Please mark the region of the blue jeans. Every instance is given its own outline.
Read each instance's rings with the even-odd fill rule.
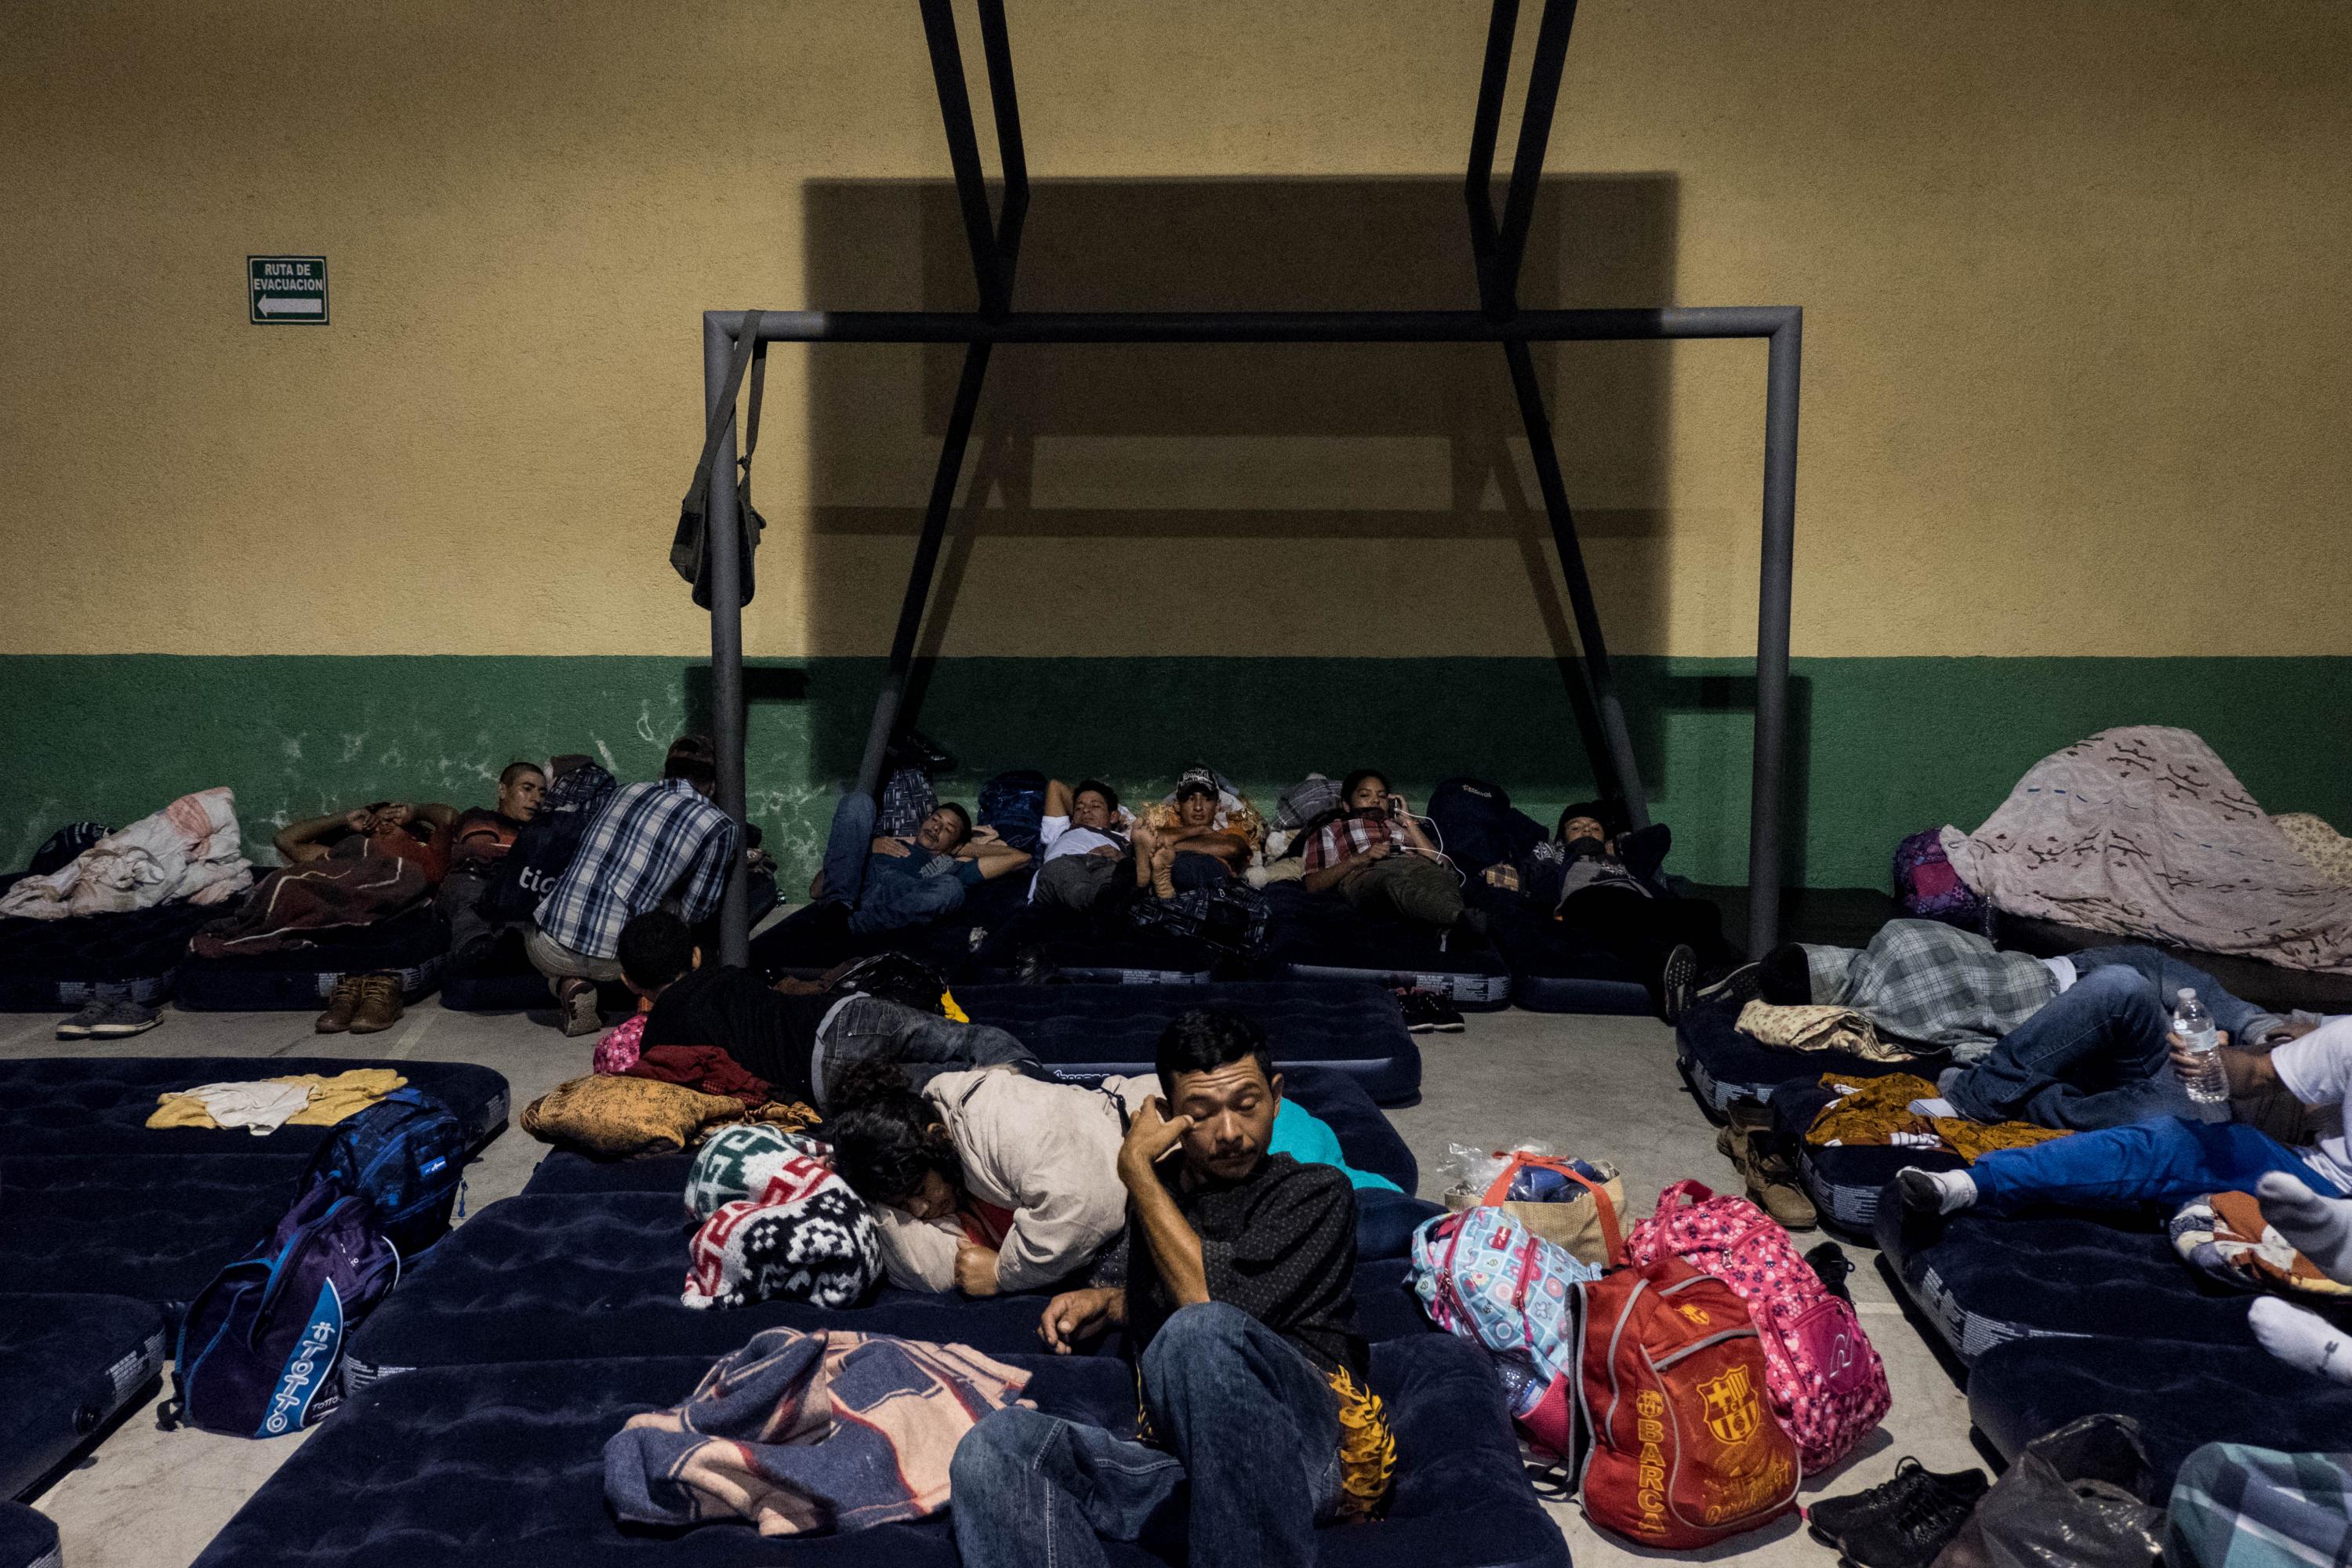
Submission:
[[[1188,1563],[1206,1568],[1312,1563],[1314,1525],[1333,1513],[1339,1496],[1339,1433],[1335,1395],[1323,1374],[1279,1335],[1233,1306],[1213,1302],[1181,1309],[1164,1324],[1140,1357],[1143,1403],[1164,1449],[1119,1437],[1103,1428],[1016,1406],[991,1413],[962,1439],[951,1464],[952,1522],[964,1568],[1093,1568],[1107,1562],[1100,1540],[1135,1541],[1174,1523],[1179,1501],[1187,1499]]]
[[[823,891],[819,902],[842,904],[851,910],[848,925],[852,933],[869,934],[929,923],[961,907],[964,897],[963,883],[954,876],[922,877],[893,874],[873,875],[869,869],[878,807],[872,796],[852,790],[836,805],[823,864]]]
[[[842,1002],[816,1045],[812,1065],[812,1090],[821,1110],[827,1108],[827,1084],[854,1062],[885,1057],[900,1064],[917,1090],[940,1073],[1004,1065],[1041,1079],[1048,1077],[1031,1050],[1006,1031],[997,1026],[962,1023],[885,998],[857,995]]]
[[[2004,1037],[1983,1059],[1962,1070],[1944,1089],[1944,1094],[1963,1115],[1980,1121],[2019,1120],[2047,1127],[2078,1129],[2116,1127],[2158,1116],[2195,1114],[2168,1058],[2168,1013],[2140,970],[2110,964],[2084,972],[2075,984]]]
[[[2257,1020],[2269,1021],[2273,1017],[2264,1010],[2231,994],[2212,976],[2145,944],[2119,944],[2082,950],[2068,955],[2082,977],[2104,966],[2121,966],[2134,970],[2149,984],[2168,1020],[2179,988],[2194,988],[2220,1029],[2227,1032],[2234,1042],[2242,1043],[2249,1026]]]
[[[2284,1145],[2251,1127],[2162,1117],[2121,1127],[2078,1133],[2031,1147],[1998,1150],[1980,1156],[1969,1169],[1978,1191],[1977,1207],[1997,1215],[2039,1201],[2087,1207],[2116,1207],[2150,1202],[2170,1205],[2220,1191],[2252,1192],[2263,1174],[2276,1171],[2292,1173],[2323,1194],[2339,1194],[2341,1190]]]

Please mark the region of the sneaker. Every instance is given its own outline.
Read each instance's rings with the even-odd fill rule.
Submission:
[[[1964,1499],[1969,1509],[1989,1490],[1990,1481],[1980,1468],[1946,1474],[1927,1471],[1916,1458],[1906,1457],[1899,1463],[1895,1477],[1886,1483],[1856,1493],[1820,1500],[1804,1510],[1810,1531],[1821,1542],[1843,1552],[1847,1540],[1918,1506],[1922,1498],[1947,1497]]]
[[[110,1038],[129,1037],[154,1028],[161,1022],[158,1009],[128,1000],[109,1005],[100,1018],[91,1024],[89,1032],[92,1037]]]
[[[1802,1187],[1794,1158],[1780,1143],[1769,1107],[1758,1100],[1735,1100],[1727,1110],[1727,1125],[1718,1132],[1717,1148],[1744,1176],[1748,1196],[1787,1230],[1808,1230],[1819,1225],[1816,1207]]]
[[[360,983],[360,1003],[350,1026],[350,1032],[356,1035],[380,1032],[397,1021],[404,1013],[404,1003],[399,980],[391,974],[376,974],[363,977]]]
[[[347,974],[338,977],[331,993],[327,1008],[317,1018],[314,1025],[315,1031],[323,1034],[343,1033],[350,1029],[361,998],[362,976]]]
[[[93,1001],[59,1023],[56,1029],[56,1037],[61,1039],[81,1039],[90,1037],[95,1027],[108,1014],[110,1004]]]
[[[1862,1568],[1927,1568],[1963,1527],[1990,1487],[1990,1480],[1978,1469],[1944,1477],[1920,1468],[1888,1483],[1885,1489],[1900,1489],[1899,1496],[1887,1506],[1858,1521],[1846,1520],[1836,1542],[1843,1561]]]
[[[1418,1034],[1435,1032],[1459,1033],[1465,1029],[1465,1025],[1460,1014],[1444,999],[1432,993],[1415,990],[1399,993],[1399,1000],[1409,1032]]]
[[[1738,1007],[1761,995],[1761,966],[1759,963],[1751,962],[1741,965],[1696,988],[1695,994],[1696,1000]]]
[[[1676,1024],[1691,1004],[1699,970],[1698,959],[1695,949],[1687,944],[1675,946],[1665,959],[1662,977],[1662,1010],[1664,1021],[1671,1025]]]
[[[573,979],[565,981],[559,1001],[559,1025],[566,1037],[578,1037],[600,1032],[602,1026],[595,983],[585,979]]]

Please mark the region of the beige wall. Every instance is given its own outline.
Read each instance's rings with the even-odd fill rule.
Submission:
[[[691,653],[705,634],[662,557],[694,449],[701,308],[961,302],[961,282],[934,189],[946,163],[913,5],[861,1],[278,4],[17,2],[0,12],[0,524],[14,548],[0,651]],[[2352,9],[2336,3],[2042,0],[1911,5],[1586,0],[1570,52],[1531,298],[1618,303],[1799,302],[1808,309],[1795,649],[1812,655],[2352,653],[2343,587],[2352,381]],[[993,527],[962,557],[944,653],[1544,653],[1560,633],[1518,453],[1488,449],[1509,413],[1492,351],[1160,351],[1010,352],[983,425],[1003,440]],[[1075,182],[1061,221],[1041,184],[1024,300],[1112,303],[1124,279],[1156,303],[1467,302],[1447,183],[1462,159],[1485,7],[1420,0],[1170,5],[1009,0],[1034,172]],[[1626,651],[1735,655],[1751,645],[1763,350],[1754,344],[1591,349],[1554,359],[1609,623]],[[761,655],[879,651],[926,481],[947,361],[919,350],[778,351],[759,498],[773,526],[748,636]],[[271,250],[329,256],[335,321],[322,329],[247,325],[241,258]],[[2171,604],[2174,582],[2196,584],[2216,613],[2194,622]]]

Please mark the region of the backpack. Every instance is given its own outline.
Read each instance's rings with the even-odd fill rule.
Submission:
[[[1990,906],[1958,876],[1942,847],[1939,829],[1930,828],[1909,836],[1899,842],[1893,856],[1894,891],[1906,912],[1913,917],[1935,920],[1971,931],[1987,931]]]
[[[1674,1256],[1720,1279],[1743,1300],[1760,1335],[1771,1414],[1800,1447],[1806,1470],[1817,1472],[1841,1458],[1885,1416],[1892,1402],[1887,1376],[1851,1304],[1829,1292],[1779,1226],[1746,1197],[1715,1194],[1697,1182],[1684,1181],[1664,1189],[1653,1216],[1635,1225],[1628,1240],[1628,1258],[1642,1264]]]
[[[1007,845],[1034,854],[1039,847],[1045,797],[1048,782],[1044,773],[1027,769],[1002,772],[984,783],[978,796],[976,820],[980,825],[993,827]]]
[[[1758,1527],[1793,1507],[1802,1469],[1797,1446],[1774,1420],[1764,1400],[1765,1360],[1747,1310],[1730,1287],[1669,1256],[1614,1272],[1583,1287],[1575,1394],[1577,1436],[1584,1446],[1579,1486],[1588,1520],[1646,1547],[1696,1548]]]
[[[1262,955],[1265,950],[1270,910],[1262,892],[1244,883],[1229,880],[1222,884],[1180,891],[1172,899],[1141,896],[1129,906],[1129,921],[1136,928],[1198,941],[1222,952],[1254,957]]]
[[[1496,1357],[1520,1430],[1533,1446],[1565,1462],[1574,1445],[1567,1424],[1567,1390],[1575,1384],[1578,1287],[1601,1277],[1601,1270],[1530,1232],[1501,1207],[1481,1206],[1428,1221],[1416,1230],[1410,1245],[1410,1275],[1414,1293],[1437,1328],[1480,1344]]]
[[[1437,829],[1444,850],[1465,871],[1474,876],[1496,864],[1516,865],[1548,837],[1542,826],[1511,806],[1509,796],[1500,785],[1475,778],[1456,777],[1441,782],[1430,796],[1427,814]]]
[[[373,1208],[366,1199],[317,1184],[307,1188],[255,1253],[225,1268],[196,1297],[183,1321],[174,1358],[173,1395],[158,1415],[164,1430],[181,1425],[242,1436],[281,1436],[322,1419],[342,1401],[341,1359],[348,1335],[395,1284],[399,1270],[399,1253],[375,1230]]]
[[[428,1248],[446,1232],[460,1192],[467,1146],[461,1123],[440,1101],[413,1088],[392,1090],[382,1100],[337,1124],[313,1157],[303,1180],[303,1192],[320,1188],[368,1200],[379,1232],[405,1258]]]

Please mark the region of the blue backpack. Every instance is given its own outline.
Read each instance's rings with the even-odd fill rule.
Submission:
[[[412,1087],[391,1091],[379,1102],[338,1124],[315,1155],[302,1184],[305,1193],[320,1186],[338,1194],[365,1198],[372,1206],[377,1229],[405,1258],[414,1258],[447,1232],[453,1210],[460,1199],[467,1142],[461,1123],[441,1102]]]
[[[1034,854],[1038,848],[1048,779],[1042,772],[1024,769],[1000,773],[982,785],[978,799],[977,824],[995,828],[1004,843]]]
[[[347,1336],[397,1281],[398,1253],[378,1232],[369,1201],[318,1184],[307,1189],[256,1253],[228,1266],[196,1297],[182,1323],[175,1356],[173,1396],[158,1415],[165,1430],[183,1425],[237,1436],[267,1438],[296,1431],[329,1415],[342,1400],[341,1355]]]

